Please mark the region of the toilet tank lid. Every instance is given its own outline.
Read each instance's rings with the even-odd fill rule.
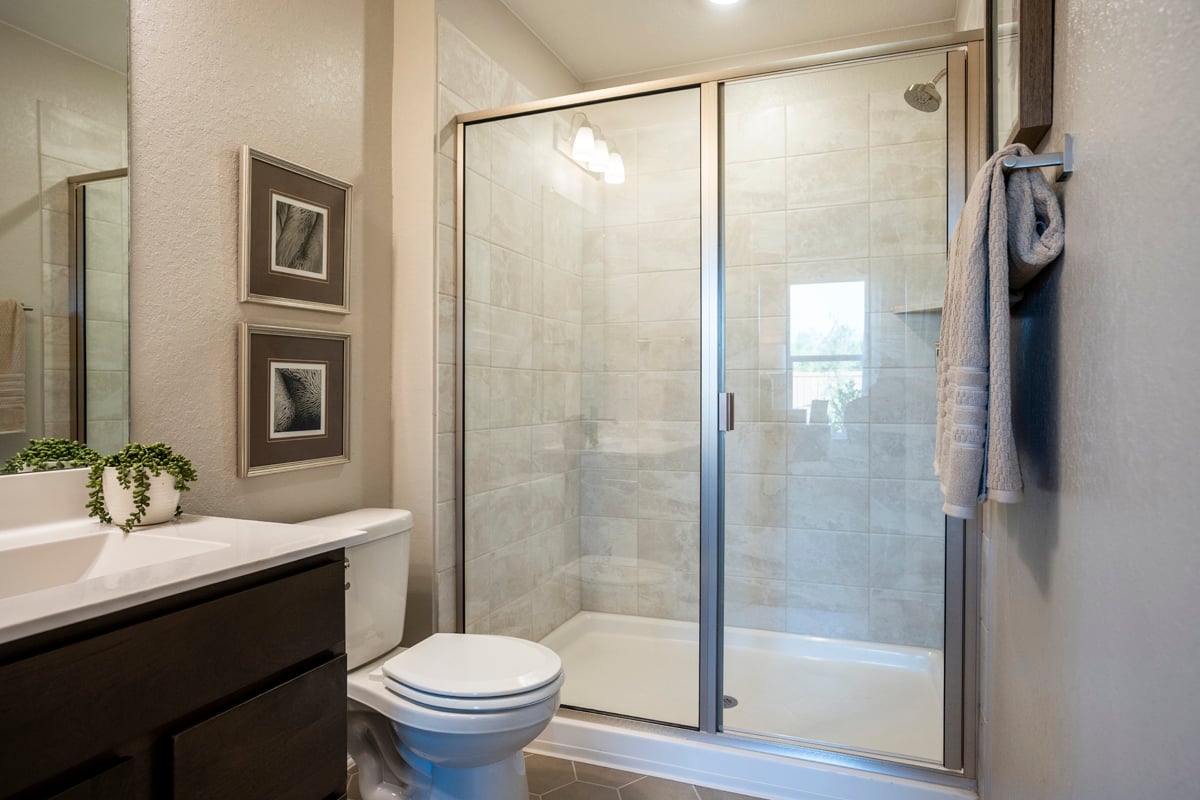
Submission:
[[[367,542],[408,531],[412,528],[413,520],[411,511],[402,509],[380,508],[364,508],[309,520],[299,524],[321,527],[364,531],[368,534]]]

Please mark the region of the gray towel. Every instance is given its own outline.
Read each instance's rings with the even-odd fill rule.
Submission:
[[[1012,426],[1009,303],[1013,292],[1022,288],[1062,251],[1064,226],[1056,196],[1038,170],[1018,170],[1006,175],[1001,162],[1008,155],[1026,156],[1032,153],[1025,145],[1011,145],[994,154],[977,174],[950,245],[937,374],[938,398],[934,468],[945,496],[944,514],[961,518],[973,518],[977,504],[988,498],[1005,503],[1019,502],[1023,489]]]
[[[23,304],[17,300],[0,298],[0,434],[20,433],[25,431],[25,323]]]

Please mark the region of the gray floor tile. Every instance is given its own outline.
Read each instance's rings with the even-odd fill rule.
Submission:
[[[528,754],[525,759],[529,790],[532,794],[543,794],[552,790],[576,781],[576,776],[570,761],[534,754]]]
[[[620,800],[617,789],[577,781],[542,795],[542,800]]]
[[[675,782],[655,777],[645,777],[620,789],[620,800],[697,800],[696,790],[689,784]]]
[[[578,780],[599,785],[619,788],[636,780],[642,776],[638,774],[610,768],[588,764],[581,762],[575,762],[575,769]]]
[[[756,798],[749,796],[716,789],[701,787],[696,787],[696,790],[701,800],[757,800]]]

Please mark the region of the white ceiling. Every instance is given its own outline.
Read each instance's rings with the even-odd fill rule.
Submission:
[[[128,30],[128,0],[0,0],[0,20],[95,62],[124,74],[127,70]]]
[[[742,55],[908,27],[953,22],[959,0],[743,0],[733,5],[717,6],[707,0],[501,0],[584,84]]]

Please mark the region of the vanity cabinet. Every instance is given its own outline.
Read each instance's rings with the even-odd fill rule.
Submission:
[[[238,797],[297,800],[333,800],[344,795],[346,762],[343,550],[338,550],[163,599],[0,646],[0,798],[6,800],[198,800]]]

